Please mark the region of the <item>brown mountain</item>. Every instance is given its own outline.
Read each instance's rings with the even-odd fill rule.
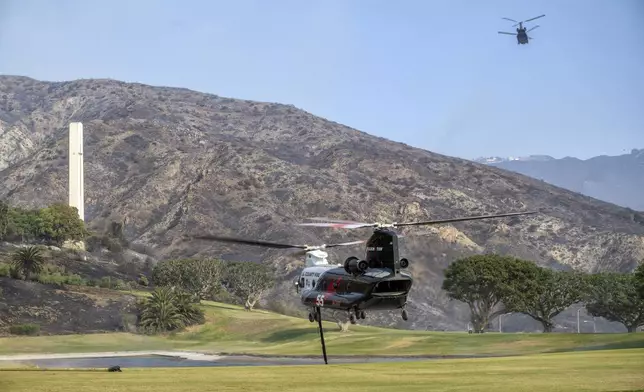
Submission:
[[[587,270],[631,270],[644,256],[644,215],[565,190],[528,177],[469,161],[445,156],[381,138],[315,116],[289,105],[226,98],[178,88],[156,87],[109,80],[81,80],[58,83],[43,82],[24,77],[0,75],[0,197],[21,206],[40,206],[67,199],[67,131],[69,121],[84,122],[86,219],[92,227],[101,228],[110,220],[127,218],[125,234],[133,243],[153,245],[157,257],[236,254],[238,258],[262,258],[283,268],[284,281],[269,299],[272,307],[297,310],[297,298],[291,283],[301,263],[284,252],[178,240],[181,234],[205,232],[308,244],[367,237],[370,230],[342,231],[295,227],[291,224],[311,215],[362,221],[402,221],[538,209],[543,213],[522,218],[504,219],[404,230],[425,235],[405,236],[402,252],[409,258],[416,278],[408,327],[462,329],[467,324],[467,308],[447,299],[440,289],[443,268],[457,257],[492,250],[529,258],[542,265],[566,266]],[[332,252],[332,259],[340,261],[352,254],[362,255],[361,247]],[[399,314],[374,316],[377,323],[399,323]]]

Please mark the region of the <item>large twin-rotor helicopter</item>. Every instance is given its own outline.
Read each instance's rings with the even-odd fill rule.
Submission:
[[[359,318],[364,320],[366,310],[388,310],[401,309],[402,320],[408,320],[408,314],[405,308],[414,277],[407,271],[401,271],[409,267],[409,259],[400,256],[398,245],[399,235],[393,229],[399,227],[429,225],[534,214],[538,211],[529,211],[425,221],[401,223],[369,223],[321,218],[309,218],[319,222],[300,223],[296,225],[350,229],[365,228],[370,227],[374,230],[369,239],[315,246],[289,244],[210,235],[190,236],[199,239],[283,249],[301,249],[306,258],[305,267],[295,284],[302,304],[309,308],[309,322],[321,321],[321,308],[346,311],[352,324]],[[342,264],[331,265],[327,260],[328,254],[322,249],[355,245],[366,243],[364,260],[352,255]]]
[[[510,21],[517,23],[511,27],[520,26],[516,28],[516,33],[506,32],[499,31],[498,33],[501,34],[512,35],[516,36],[517,40],[517,44],[528,44],[530,39],[534,39],[528,36],[527,33],[539,27],[539,25],[537,25],[528,30],[523,25],[523,24],[545,16],[545,14],[538,16],[533,18],[518,22],[515,20],[508,18],[502,18],[502,19]]]

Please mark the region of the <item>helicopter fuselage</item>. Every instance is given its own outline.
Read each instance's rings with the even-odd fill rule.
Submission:
[[[344,266],[312,266],[304,269],[296,285],[300,294],[302,304],[313,309],[317,307],[349,312],[353,323],[355,317],[364,318],[364,311],[368,309],[373,310],[386,310],[403,309],[403,320],[407,317],[404,310],[413,282],[412,275],[399,269],[408,267],[407,259],[398,260],[398,238],[396,233],[390,230],[376,229],[366,244],[366,258],[362,260],[353,256],[345,260]],[[314,321],[314,312],[310,312],[309,317],[310,321]]]

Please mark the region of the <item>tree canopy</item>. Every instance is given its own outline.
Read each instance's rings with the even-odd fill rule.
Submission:
[[[634,272],[635,283],[639,296],[644,299],[644,259],[639,265]]]
[[[445,271],[445,277],[442,287],[450,298],[464,302],[469,306],[471,313],[471,320],[474,332],[481,333],[487,325],[489,320],[505,312],[502,302],[509,288],[511,270],[519,261],[515,258],[493,254],[476,255],[460,259],[451,264]]]
[[[622,323],[626,328],[628,332],[635,332],[638,327],[644,325],[644,299],[639,295],[637,277],[633,274],[609,273],[600,273],[589,276],[589,280],[588,291],[585,298],[587,311],[593,316],[606,318],[607,320]]]
[[[536,268],[533,274],[526,274],[521,281],[517,281],[511,294],[506,297],[505,301],[508,311],[524,313],[542,324],[544,332],[551,332],[554,326],[553,318],[572,305],[581,301],[584,294],[584,281],[582,273],[567,271],[558,271],[546,268]]]
[[[88,234],[83,221],[79,216],[76,208],[63,203],[55,203],[45,208],[39,209],[24,209],[10,206],[4,202],[0,201],[0,240],[20,242],[31,241],[41,241],[60,245],[69,240],[76,241],[83,240]]]
[[[201,299],[209,300],[220,291],[223,271],[223,265],[221,261],[213,259],[175,259],[161,261],[155,266],[152,272],[152,280],[155,286],[177,286]]]
[[[247,309],[252,310],[256,303],[266,291],[274,285],[275,281],[273,274],[267,266],[259,263],[243,262],[228,262],[226,270],[225,278],[227,286],[231,292],[243,300]]]
[[[247,262],[226,262],[215,259],[198,259],[185,259],[167,260],[157,263],[152,272],[152,281],[155,286],[178,287],[201,299],[213,299],[223,288],[244,302],[247,309],[252,310],[256,303],[266,291],[274,285],[275,281],[272,271],[266,265]]]

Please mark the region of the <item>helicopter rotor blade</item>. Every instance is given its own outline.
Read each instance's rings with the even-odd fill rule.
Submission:
[[[305,249],[302,249],[289,253],[290,256],[297,257],[301,257],[307,254],[309,251],[314,250],[337,247],[342,246],[348,246],[366,243],[366,240],[358,240],[360,241],[355,241],[343,243],[330,244],[326,244],[318,247],[312,246]]]
[[[530,211],[528,212],[517,212],[500,214],[490,215],[485,215],[465,217],[448,219],[425,221],[418,222],[400,223],[395,223],[395,226],[399,227],[410,226],[430,225],[437,224],[458,222],[476,220],[496,218],[514,216],[533,214],[537,213],[539,211]]]
[[[350,229],[370,227],[397,227],[412,226],[429,225],[447,223],[485,219],[534,214],[539,211],[529,211],[527,212],[517,212],[500,214],[475,216],[447,219],[436,220],[416,222],[394,223],[389,224],[373,223],[336,223],[330,222],[308,223],[301,223],[296,225],[303,226],[328,227],[333,228],[343,228]]]
[[[192,238],[197,239],[231,243],[243,244],[247,245],[260,246],[271,248],[283,249],[294,248],[305,249],[308,247],[305,245],[297,245],[278,243],[271,242],[258,240],[251,240],[229,237],[210,235],[199,235],[197,236],[189,236]]]
[[[499,31],[498,33],[500,34],[513,35],[513,36],[518,34],[514,33],[506,32],[503,32]]]
[[[342,243],[330,244],[326,244],[325,243],[324,248],[331,248],[341,246],[346,246],[355,245],[363,243],[366,243],[366,240],[357,240],[359,241],[354,241]]]
[[[537,25],[528,30],[525,32],[529,32],[541,26],[539,25]]]
[[[544,14],[541,15],[536,17],[523,21],[524,23],[526,22],[533,21],[533,20],[541,18],[547,16]]]
[[[305,251],[343,246],[348,246],[367,242],[366,240],[362,240],[339,243],[327,244],[316,246],[287,244],[256,240],[252,240],[229,237],[210,235],[201,235],[199,236],[191,236],[191,238],[223,242],[229,243],[233,243],[256,246],[260,246],[279,249],[301,249]]]
[[[375,225],[370,223],[365,223],[346,221],[345,222],[339,221],[328,220],[325,222],[315,222],[299,223],[295,225],[302,226],[324,227],[335,228],[344,228],[351,229],[367,227],[372,227]],[[322,220],[324,218],[317,218],[318,220]],[[308,219],[313,219],[312,217]]]
[[[508,18],[504,17],[500,18],[506,20],[511,21],[516,23],[520,23],[518,21]]]

